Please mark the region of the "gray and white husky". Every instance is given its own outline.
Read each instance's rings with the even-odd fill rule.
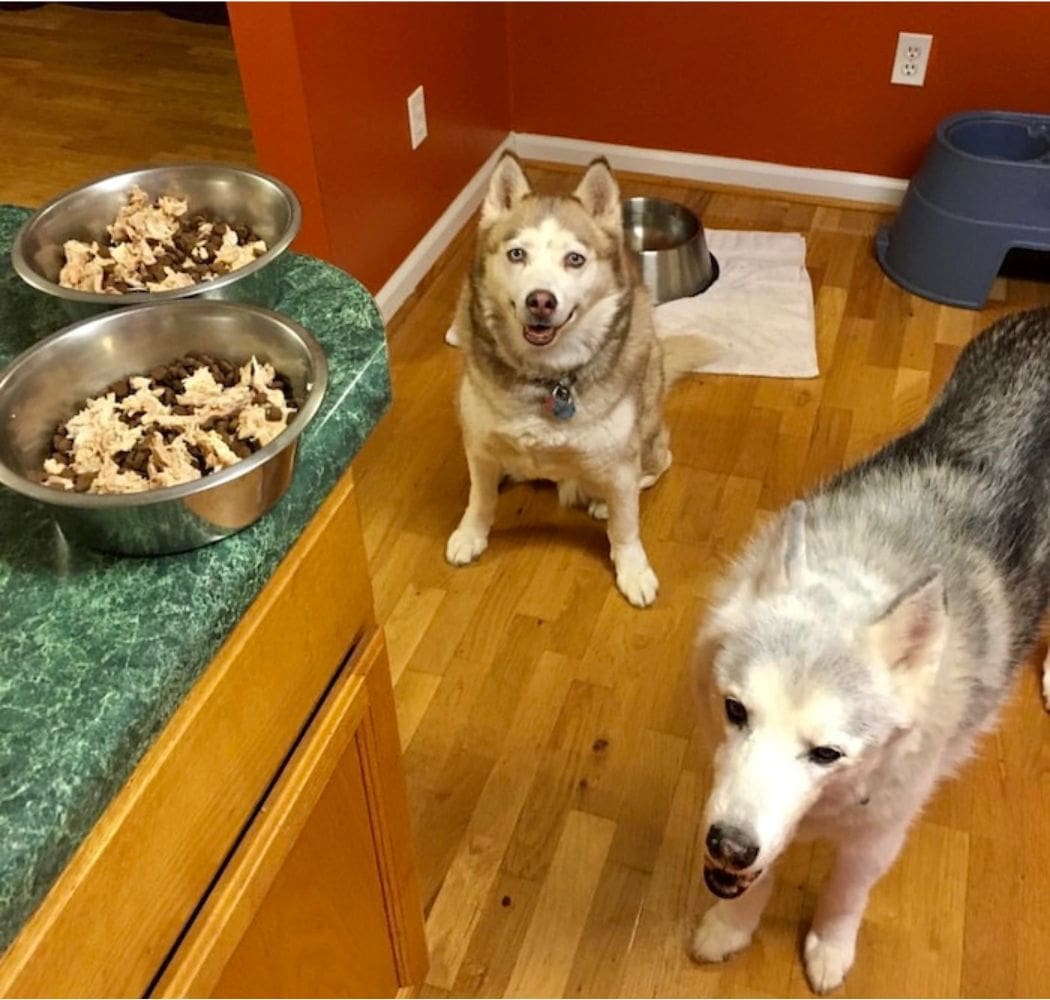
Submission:
[[[818,993],[838,987],[853,963],[856,939],[870,889],[895,860],[909,828],[937,783],[967,757],[977,736],[992,725],[1019,666],[1034,644],[1050,595],[1050,309],[1009,316],[982,333],[963,351],[953,374],[922,425],[793,505],[752,542],[726,579],[699,637],[696,668],[711,664],[726,721],[705,816],[705,883],[720,900],[705,914],[693,938],[692,951],[700,960],[719,961],[749,944],[771,892],[773,863],[796,833],[830,839],[837,848],[836,866],[820,899],[803,949],[807,977]],[[1043,694],[1050,700],[1050,680],[1044,663]]]

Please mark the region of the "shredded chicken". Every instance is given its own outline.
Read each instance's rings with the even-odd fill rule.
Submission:
[[[43,464],[42,483],[58,488],[100,494],[129,493],[191,481],[233,465],[273,440],[287,427],[297,408],[286,396],[287,379],[253,357],[239,368],[224,360],[186,358],[153,372],[150,377],[134,376],[113,385],[105,393],[91,399],[56,433],[51,453]]]

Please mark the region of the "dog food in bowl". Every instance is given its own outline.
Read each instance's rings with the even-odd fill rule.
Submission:
[[[223,220],[204,212],[190,215],[188,200],[169,196],[160,196],[151,202],[148,194],[135,184],[113,223],[107,226],[108,238],[105,243],[68,240],[64,243],[65,261],[59,275],[59,285],[75,290],[116,294],[165,291],[213,280],[247,265],[266,252],[268,246],[249,226]]]
[[[239,462],[272,441],[285,429],[298,410],[288,378],[254,356],[242,365],[204,355],[188,355],[143,375],[122,378],[99,395],[89,399],[79,411],[55,430],[50,454],[43,464],[42,483],[58,489],[99,494],[126,494],[193,481]]]

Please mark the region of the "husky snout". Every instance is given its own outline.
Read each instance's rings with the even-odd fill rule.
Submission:
[[[744,893],[761,871],[748,871],[758,857],[759,847],[756,836],[741,827],[728,824],[714,823],[709,827],[705,840],[707,851],[704,868],[704,882],[712,893],[722,898],[735,898]]]
[[[706,838],[706,845],[711,859],[730,869],[739,871],[750,867],[758,856],[759,848],[753,835],[739,827],[717,823],[710,826]]]
[[[567,316],[560,317],[559,300],[555,292],[542,288],[537,288],[529,292],[525,298],[522,320],[524,339],[533,346],[542,347],[549,345],[573,316],[575,310],[570,310]]]
[[[554,293],[545,289],[535,289],[526,296],[526,304],[531,316],[541,322],[549,322],[556,312],[558,302]]]

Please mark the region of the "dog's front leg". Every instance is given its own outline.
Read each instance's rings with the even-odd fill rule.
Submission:
[[[774,882],[773,872],[766,872],[742,895],[732,900],[719,900],[705,912],[693,936],[691,950],[693,956],[701,962],[721,962],[749,945],[771,895]]]
[[[871,889],[896,859],[908,829],[909,821],[889,827],[877,827],[866,833],[855,833],[853,839],[839,843],[835,866],[828,884],[820,898],[811,928],[806,938],[804,951],[805,969],[811,986],[816,993],[824,993],[834,989],[842,983],[854,960],[856,940]]]
[[[618,474],[600,490],[599,495],[606,497],[608,508],[608,535],[618,588],[631,604],[637,607],[646,607],[654,602],[659,588],[658,580],[650,565],[640,538],[639,525],[639,475],[633,470]]]
[[[468,448],[467,459],[470,477],[470,493],[467,507],[456,530],[449,537],[446,548],[446,559],[454,565],[465,565],[476,559],[487,547],[488,535],[495,517],[502,469],[497,462]]]

